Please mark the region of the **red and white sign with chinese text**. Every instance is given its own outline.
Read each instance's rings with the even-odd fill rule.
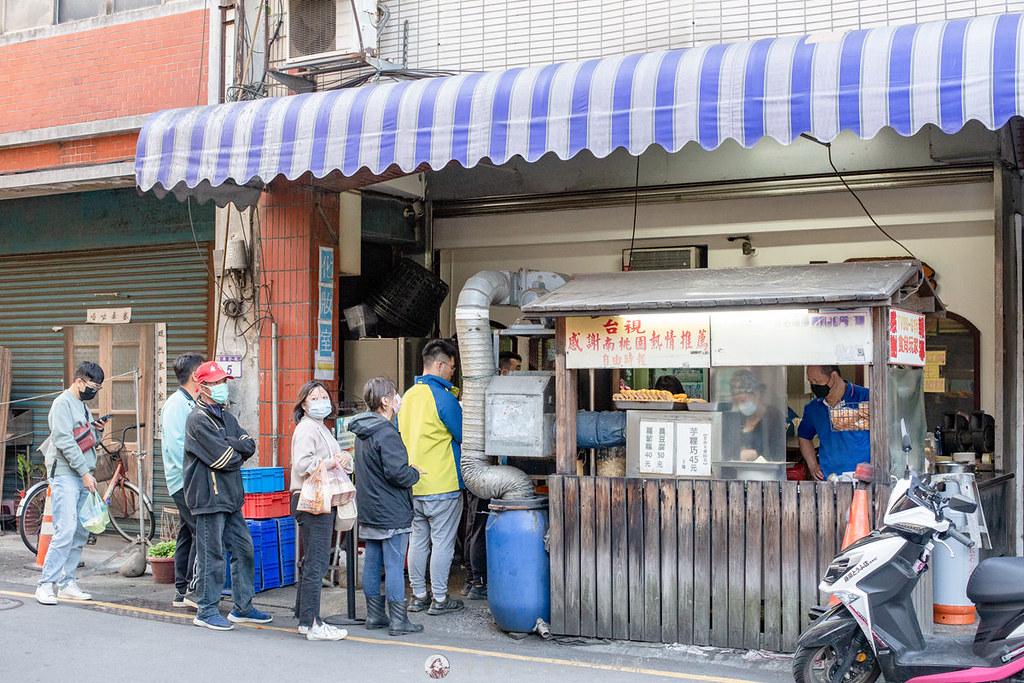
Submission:
[[[709,316],[705,314],[653,314],[632,316],[566,317],[566,362],[568,368],[710,368],[710,331]]]
[[[926,365],[925,336],[925,318],[922,314],[891,308],[889,315],[889,363],[899,365],[922,366]]]

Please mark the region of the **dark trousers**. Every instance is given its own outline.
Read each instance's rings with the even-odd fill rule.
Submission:
[[[467,497],[466,506],[469,510],[467,522],[466,553],[469,580],[479,584],[485,584],[487,576],[486,537],[485,536],[486,524],[489,517],[489,500],[478,498],[466,490]]]
[[[191,512],[185,501],[184,489],[182,489],[172,494],[172,498],[178,510],[180,521],[176,542],[174,558],[175,570],[175,584],[178,594],[184,594],[189,591],[195,591],[196,542],[194,542],[196,523],[195,517]]]
[[[254,551],[251,534],[246,524],[241,509],[231,513],[223,512],[196,515],[196,535],[198,563],[196,592],[199,618],[205,619],[218,612],[221,593],[226,581],[225,548],[230,554],[231,586],[235,613],[241,616],[248,615],[252,610],[252,600],[254,596]]]
[[[331,513],[315,514],[299,511],[292,512],[298,527],[302,550],[298,574],[299,582],[296,598],[296,613],[300,626],[313,626],[315,622],[320,622],[320,607],[322,587],[322,581],[329,568],[332,536],[336,514],[336,508],[332,508]]]

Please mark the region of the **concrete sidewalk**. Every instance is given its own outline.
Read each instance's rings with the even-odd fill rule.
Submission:
[[[424,634],[402,638],[492,652],[512,652],[530,656],[580,659],[607,658],[641,668],[639,663],[663,665],[675,670],[716,671],[718,677],[781,681],[791,679],[791,656],[777,654],[680,645],[653,644],[580,638],[552,638],[546,641],[534,634],[522,639],[513,638],[495,626],[486,600],[465,600],[466,608],[456,613],[435,617],[422,613],[409,615],[412,620],[425,626]],[[149,571],[139,578],[124,578],[117,570],[124,558],[119,558],[108,567],[88,576],[84,575],[127,544],[120,537],[103,535],[94,546],[87,546],[83,553],[84,567],[79,570],[80,584],[99,601],[160,613],[179,613],[184,618],[192,610],[171,607],[174,586],[154,584]],[[16,532],[7,531],[0,538],[0,582],[11,589],[31,593],[40,576],[32,557]],[[297,624],[292,612],[296,587],[290,586],[258,593],[254,602],[259,608],[273,614],[276,627],[294,628]],[[346,614],[347,593],[345,587],[324,588],[321,615]],[[459,597],[464,575],[453,568],[451,582],[452,594]],[[351,634],[365,634],[387,639],[386,631],[366,631],[360,626],[348,627]],[[356,615],[360,618],[366,615],[362,590],[356,590]],[[230,598],[220,603],[224,614],[230,609]]]

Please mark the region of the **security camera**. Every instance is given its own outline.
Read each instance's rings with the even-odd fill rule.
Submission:
[[[741,246],[743,255],[748,256],[752,256],[756,254],[756,249],[749,240],[743,241]]]

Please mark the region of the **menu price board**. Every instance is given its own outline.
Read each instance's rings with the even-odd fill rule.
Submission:
[[[568,368],[710,368],[710,327],[708,314],[652,314],[648,315],[625,316],[566,317],[566,363]]]
[[[640,420],[640,457],[639,468],[640,472],[650,474],[671,475],[673,471],[675,448],[675,423],[670,421]]]
[[[924,315],[891,307],[889,315],[889,364],[925,367],[927,355],[925,348],[925,319]]]
[[[683,437],[675,472],[677,476],[700,477],[711,477],[711,425],[707,423],[678,423],[681,432]]]

